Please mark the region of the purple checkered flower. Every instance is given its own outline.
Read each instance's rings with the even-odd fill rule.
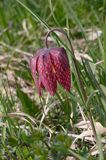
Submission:
[[[46,89],[50,94],[50,95],[54,95],[56,92],[57,87],[57,83],[61,84],[67,91],[70,91],[71,85],[71,76],[69,63],[68,58],[66,52],[64,48],[45,48],[37,50],[36,54],[31,58],[30,65],[33,79],[34,79],[36,87],[37,87],[39,94],[40,95],[41,95],[41,91],[42,89]]]

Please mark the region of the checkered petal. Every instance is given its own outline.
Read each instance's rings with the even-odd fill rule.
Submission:
[[[51,58],[52,56],[52,61],[54,66],[55,74],[58,82],[68,91],[70,91],[71,85],[71,81],[70,68],[68,58],[66,52],[64,48],[53,48],[50,50]]]
[[[35,54],[31,59],[30,62],[31,73],[35,83],[36,84],[37,79],[36,75],[37,71],[37,64],[39,56]]]
[[[57,87],[57,84],[55,74],[53,72],[52,68],[52,64],[49,52],[49,49],[47,49],[45,54],[39,56],[38,65],[38,69],[39,77],[43,85],[48,92],[52,95],[54,95],[56,91]]]

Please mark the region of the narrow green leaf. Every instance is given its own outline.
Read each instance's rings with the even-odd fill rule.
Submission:
[[[40,16],[34,13],[23,3],[19,0],[16,0],[19,4],[25,8],[32,16],[33,14],[33,17],[45,27],[48,29],[49,29],[49,26],[45,23],[47,22],[45,22],[39,17]]]
[[[27,113],[32,116],[36,116],[34,115],[37,114],[39,111],[38,107],[35,103],[35,102],[32,101],[26,93],[25,93],[18,87],[16,91],[17,93],[17,95],[21,102],[22,106],[22,110],[26,113]]]

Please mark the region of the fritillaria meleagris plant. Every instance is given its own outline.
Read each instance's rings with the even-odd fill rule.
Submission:
[[[34,79],[36,87],[38,88],[39,95],[41,95],[41,89],[45,89],[52,95],[54,95],[56,92],[57,87],[57,83],[61,84],[67,91],[70,91],[71,87],[71,74],[70,69],[69,62],[65,49],[62,47],[48,48],[47,41],[47,39],[50,33],[54,31],[58,31],[64,34],[68,40],[70,44],[70,47],[73,60],[73,63],[75,67],[77,76],[82,94],[83,96],[82,98],[84,102],[84,104],[86,103],[87,99],[86,91],[85,91],[83,83],[81,79],[81,72],[79,69],[72,44],[71,41],[65,31],[60,29],[53,29],[48,32],[48,33],[45,40],[46,44],[46,48],[38,49],[35,55],[31,58],[30,65],[33,79]],[[92,129],[95,137],[96,139],[96,132],[92,117],[91,111],[88,111],[88,116],[91,123]]]

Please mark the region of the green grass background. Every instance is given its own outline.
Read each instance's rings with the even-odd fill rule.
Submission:
[[[96,143],[99,147],[99,154],[95,156],[90,155],[90,149],[92,145],[82,140],[78,141],[76,149],[71,149],[70,147],[74,139],[69,133],[79,134],[82,131],[75,128],[75,124],[82,120],[81,114],[79,110],[79,105],[87,119],[92,118],[91,122],[99,122],[106,128],[106,1],[104,0],[35,0],[1,0],[0,3],[0,80],[0,154],[0,159],[3,160],[47,160],[65,160],[68,155],[83,160],[93,160],[97,159],[101,160],[106,159],[105,152],[105,146],[101,142],[101,138],[106,138],[104,134],[102,137],[97,136]],[[72,75],[72,88],[70,93],[66,93],[64,89],[59,86],[56,95],[53,97],[49,96],[46,91],[44,91],[42,97],[39,97],[33,81],[31,75],[28,62],[30,58],[38,48],[44,48],[44,37],[49,30],[55,27],[65,29],[73,44],[73,47],[77,47],[80,53],[83,44],[74,46],[74,40],[84,41],[84,45],[87,49],[87,54],[92,58],[92,62],[85,60],[81,63],[77,61],[77,65],[79,69],[80,79],[76,70],[71,51],[68,42],[65,40],[60,41],[59,37],[51,35],[56,39],[57,45],[61,45],[65,47],[69,58]],[[89,41],[86,32],[88,28],[92,30],[96,28],[102,30],[102,35],[94,41]],[[84,93],[79,82],[82,81],[86,96],[86,100],[84,97]]]

